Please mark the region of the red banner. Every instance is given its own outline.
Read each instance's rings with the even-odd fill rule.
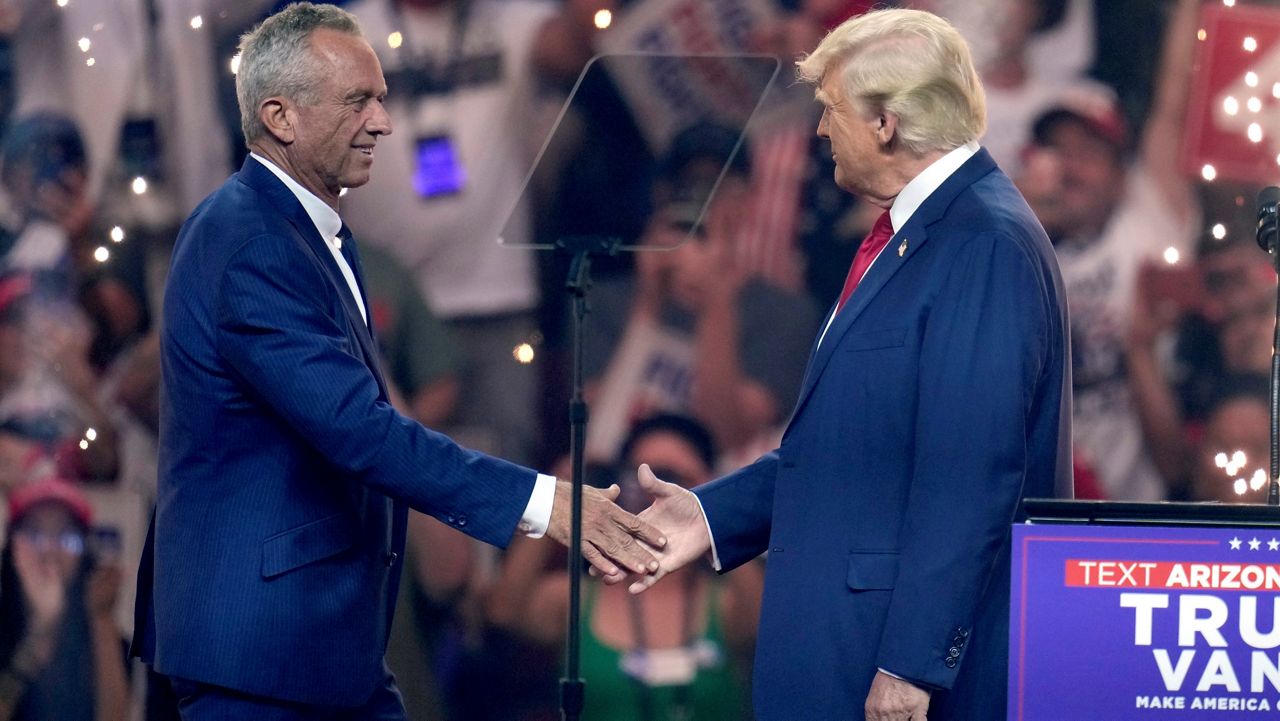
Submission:
[[[1224,6],[1213,2],[1202,9],[1184,143],[1184,162],[1188,170],[1209,180],[1217,178],[1264,184],[1280,182],[1280,9],[1251,5]]]

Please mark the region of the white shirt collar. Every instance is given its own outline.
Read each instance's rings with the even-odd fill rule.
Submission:
[[[341,229],[342,221],[338,213],[326,203],[304,187],[269,160],[259,154],[250,152],[250,156],[263,165],[285,184],[299,201],[326,243],[332,246]]]
[[[978,141],[972,141],[949,152],[937,160],[909,182],[899,193],[890,209],[890,218],[895,234],[903,227],[914,213],[932,193],[966,162],[979,151]]]

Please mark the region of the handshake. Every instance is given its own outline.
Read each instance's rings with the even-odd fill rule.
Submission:
[[[654,499],[653,503],[638,515],[631,514],[615,504],[621,489],[615,484],[604,490],[584,486],[582,504],[582,555],[590,564],[592,574],[600,576],[606,584],[617,584],[632,574],[639,576],[628,589],[634,594],[649,588],[665,575],[678,569],[710,550],[711,541],[700,503],[691,491],[657,478],[647,464],[641,464],[638,473],[640,487]],[[571,483],[558,480],[547,535],[561,544],[568,545],[571,531]]]

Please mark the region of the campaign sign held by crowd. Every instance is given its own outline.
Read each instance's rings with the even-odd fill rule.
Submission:
[[[1250,718],[1280,712],[1280,529],[1049,525],[1022,525],[1014,528],[1012,562],[1009,721],[1046,721],[1064,719],[1201,719]]]

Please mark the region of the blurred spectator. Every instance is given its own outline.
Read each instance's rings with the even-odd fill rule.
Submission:
[[[1149,453],[1128,376],[1126,346],[1139,269],[1144,262],[1163,258],[1188,262],[1199,214],[1191,183],[1177,163],[1186,104],[1197,0],[1183,0],[1168,35],[1156,108],[1144,131],[1134,163],[1128,164],[1129,132],[1113,95],[1099,86],[1077,86],[1033,124],[1034,143],[1018,183],[1054,242],[1067,291],[1072,330],[1074,438],[1078,452],[1095,471],[1108,498],[1120,500],[1155,500],[1167,496],[1167,489]]]
[[[461,365],[460,350],[448,330],[429,306],[414,279],[389,253],[374,245],[361,251],[361,262],[372,313],[371,319],[388,374],[405,401],[407,414],[428,427],[441,428],[457,406],[459,390],[458,377]]]
[[[136,237],[124,244],[125,229],[117,227],[109,231],[98,222],[98,216],[88,198],[86,180],[89,169],[81,132],[69,118],[52,114],[39,114],[18,119],[4,138],[1,178],[13,205],[13,229],[0,230],[0,270],[22,270],[36,274],[44,286],[79,301],[94,323],[95,331],[89,351],[91,363],[101,371],[114,356],[136,340],[147,330],[150,320],[145,294],[144,264],[148,243]],[[101,238],[101,243],[91,243],[93,235]]]
[[[602,721],[681,719],[740,721],[751,718],[746,679],[757,627],[763,582],[763,568],[754,562],[717,577],[704,566],[693,565],[673,573],[665,589],[660,585],[640,596],[631,595],[622,585],[606,586],[583,579],[582,674],[589,690],[582,717]],[[542,541],[515,539],[504,562],[502,576],[492,590],[488,606],[492,621],[547,644],[562,642],[566,632],[569,578],[564,571],[544,573],[546,555],[555,549]],[[661,414],[636,423],[623,443],[619,464],[626,470],[647,462],[661,479],[691,488],[710,480],[716,454],[710,433],[691,418]],[[623,504],[635,510],[649,506],[632,472],[623,474]]]
[[[1195,480],[1194,456],[1208,430],[1212,415],[1225,394],[1237,393],[1242,386],[1260,388],[1264,396],[1272,357],[1272,333],[1275,322],[1275,274],[1268,257],[1257,248],[1252,237],[1239,232],[1229,241],[1208,240],[1196,265],[1185,267],[1151,264],[1141,269],[1134,303],[1127,358],[1130,380],[1154,462],[1178,494],[1200,492],[1186,484]]]
[[[690,236],[704,201],[737,142],[737,132],[714,125],[696,125],[678,134],[661,165],[661,178],[654,188],[656,209],[643,243],[653,249],[638,253],[636,278],[601,283],[595,297],[597,309],[590,317],[584,371],[592,381],[596,414],[589,429],[588,452],[594,458],[614,457],[622,437],[637,419],[662,411],[692,414],[711,429],[720,447],[730,454],[747,454],[779,429],[799,391],[808,347],[819,321],[818,310],[806,296],[777,288],[746,274],[738,264],[735,246],[744,225],[741,210],[749,192],[751,171],[743,148],[720,183],[701,223]]]
[[[581,2],[571,2],[558,14],[554,4],[525,0],[357,0],[346,7],[358,17],[381,60],[390,91],[386,104],[396,132],[379,142],[379,166],[368,185],[342,199],[344,215],[372,243],[385,247],[413,273],[435,312],[445,321],[461,350],[460,403],[445,429],[463,442],[517,461],[529,461],[536,448],[537,366],[518,362],[512,355],[517,346],[535,341],[537,290],[531,251],[502,247],[497,240],[519,245],[532,241],[528,207],[519,206],[509,224],[506,216],[516,204],[531,163],[528,120],[535,108],[539,78],[546,73],[576,73],[585,57],[575,31],[586,21],[569,18]]]
[[[68,3],[22,0],[6,3],[16,82],[16,113],[55,112],[71,117],[85,132],[89,171],[84,179],[90,204],[128,205],[133,215],[164,223],[181,220],[205,195],[219,185],[230,169],[229,135],[217,110],[216,80],[227,66],[213,54],[215,32],[225,25],[239,26],[270,5],[272,0],[78,0]],[[138,176],[147,182],[146,194],[138,193],[130,186]]]
[[[54,477],[34,481],[9,496],[10,525],[0,565],[0,718],[17,721],[123,721],[128,715],[124,647],[112,616],[121,575],[113,560],[104,555],[95,559],[90,543],[91,513],[88,504],[71,483]]]
[[[5,135],[0,157],[3,162],[0,178],[9,197],[13,212],[12,227],[5,229],[0,237],[0,269],[59,273],[69,278],[74,266],[73,245],[84,238],[92,219],[93,211],[86,194],[87,162],[83,140],[77,126],[66,117],[52,114],[37,114],[17,120]]]
[[[1191,470],[1191,500],[1231,503],[1264,503],[1267,495],[1266,485],[1260,481],[1267,475],[1266,467],[1270,456],[1268,396],[1266,378],[1259,378],[1257,382],[1226,388],[1211,408],[1205,422],[1203,438],[1196,448],[1194,465]],[[1237,466],[1233,461],[1244,461]]]
[[[73,476],[96,480],[112,480],[119,466],[115,428],[98,396],[97,377],[87,361],[89,331],[78,309],[25,274],[0,275],[0,430],[38,445],[46,454],[56,457],[63,470]]]

